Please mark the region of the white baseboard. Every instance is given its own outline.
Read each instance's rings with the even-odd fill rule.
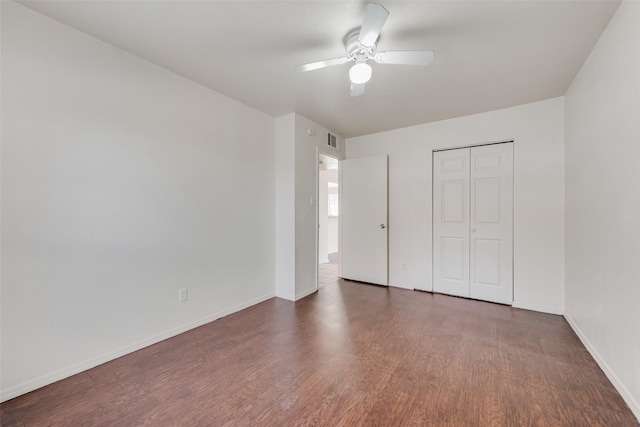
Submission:
[[[554,308],[542,306],[539,306],[531,304],[522,303],[514,301],[512,305],[513,308],[525,309],[527,310],[557,315],[563,315],[565,310],[558,308]]]
[[[282,292],[276,292],[275,296],[278,298],[279,298],[291,301],[295,301],[296,299],[295,295],[290,293]]]
[[[607,363],[576,323],[569,314],[564,314],[564,317],[584,345],[602,370],[622,397],[640,423],[640,404],[629,391],[624,384]]]
[[[302,292],[298,294],[296,294],[295,299],[295,301],[299,300],[316,292],[317,290],[316,288],[312,288],[310,289]]]
[[[410,290],[414,290],[414,287],[412,286],[407,285],[395,284],[389,283],[388,286],[397,288]]]
[[[22,383],[8,389],[0,391],[0,402],[3,402],[79,373],[162,341],[231,314],[265,301],[274,297],[274,292],[218,312],[197,320],[118,349],[59,370]]]

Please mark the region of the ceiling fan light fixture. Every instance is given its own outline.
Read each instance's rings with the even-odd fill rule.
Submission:
[[[344,40],[347,56],[319,61],[298,66],[298,71],[305,72],[342,64],[351,61],[356,63],[349,69],[350,87],[350,96],[355,97],[361,96],[365,90],[365,85],[372,77],[372,68],[367,63],[368,59],[380,64],[417,65],[429,65],[434,59],[434,51],[391,51],[376,53],[377,43],[381,31],[390,13],[379,3],[370,3],[366,7],[363,17],[362,26],[354,29],[349,32]]]
[[[350,68],[349,72],[349,76],[352,83],[357,84],[362,84],[367,82],[371,79],[372,71],[372,67],[365,62],[358,62]]]

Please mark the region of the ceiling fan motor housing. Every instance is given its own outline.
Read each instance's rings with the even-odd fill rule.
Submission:
[[[357,28],[348,33],[345,39],[345,43],[346,51],[350,58],[354,58],[358,55],[366,54],[367,60],[375,50],[376,46],[374,42],[373,46],[368,47],[364,46],[359,43],[360,28]]]

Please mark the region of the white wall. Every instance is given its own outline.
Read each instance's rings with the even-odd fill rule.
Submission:
[[[328,263],[329,259],[328,255],[333,253],[338,252],[339,238],[338,217],[331,217],[328,215],[329,205],[328,198],[330,194],[338,194],[338,188],[328,188],[329,182],[338,184],[338,169],[320,170],[319,172],[319,181],[318,208],[319,216],[318,220],[319,224],[318,233],[318,260],[319,264]]]
[[[318,163],[317,152],[324,153],[339,159],[344,158],[344,139],[338,135],[341,148],[340,152],[326,145],[328,129],[298,114],[293,113],[277,119],[276,139],[278,148],[277,155],[277,185],[278,205],[283,204],[288,208],[276,210],[276,224],[280,226],[277,231],[278,235],[281,229],[294,236],[294,240],[277,237],[277,254],[294,254],[295,262],[292,266],[289,258],[277,256],[277,297],[293,300],[301,299],[317,290],[317,272],[318,262],[316,240],[318,225],[317,215]],[[292,177],[289,169],[293,160],[294,172]],[[308,129],[313,129],[313,135],[309,135]],[[292,219],[290,206],[294,207]],[[281,166],[287,172],[280,172]]]
[[[339,252],[339,221],[338,217],[329,217],[328,222],[328,253],[331,254]]]
[[[273,296],[275,287],[275,200],[275,119],[11,2],[2,2],[2,281],[1,312],[2,400],[12,397]],[[189,301],[178,303],[178,289],[189,288]]]
[[[276,192],[275,221],[276,243],[276,295],[281,298],[295,301],[295,264],[296,260],[295,247],[295,120],[295,114],[290,114],[276,119]]]
[[[328,255],[329,251],[328,245],[329,243],[328,222],[328,193],[329,171],[320,169],[319,171],[318,192],[318,225],[318,264],[329,263]]]
[[[327,226],[328,249],[328,253],[331,254],[335,253],[339,251],[339,218],[335,216],[331,217],[328,217]],[[336,184],[339,182],[338,175],[338,170],[333,170],[329,171],[336,177],[331,178],[330,182],[335,182]],[[328,194],[339,194],[339,188],[333,188],[328,190]],[[340,206],[337,207],[340,209]]]
[[[640,420],[640,104],[640,2],[623,2],[566,94],[566,316],[578,334]]]
[[[296,299],[301,298],[316,290],[317,272],[318,265],[316,252],[317,216],[317,168],[318,160],[316,154],[316,147],[319,152],[343,159],[343,154],[327,146],[327,134],[329,130],[296,113],[295,129],[296,139],[296,238]],[[313,137],[307,133],[308,129],[315,129]],[[310,203],[310,198],[314,198],[314,205]],[[343,138],[339,137],[339,141],[343,142]],[[345,143],[340,143],[342,149]]]
[[[432,149],[451,147],[514,139],[514,306],[552,313],[562,313],[564,306],[563,232],[564,212],[563,97],[501,110],[348,139],[346,143],[347,159],[386,153],[389,157],[389,283],[394,286],[428,290],[432,290],[432,195]]]

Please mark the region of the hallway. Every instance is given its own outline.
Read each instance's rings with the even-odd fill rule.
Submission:
[[[336,253],[329,254],[329,263],[319,264],[318,271],[318,288],[322,288],[329,283],[336,282],[339,276],[338,269],[338,261],[339,255],[336,251]]]

